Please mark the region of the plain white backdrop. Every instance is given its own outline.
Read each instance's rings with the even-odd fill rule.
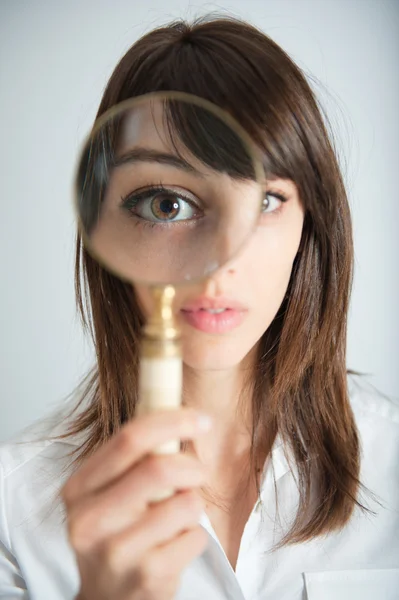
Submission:
[[[356,269],[349,324],[348,367],[372,374],[372,383],[390,396],[399,397],[399,331],[398,238],[399,216],[398,178],[399,160],[399,78],[397,64],[399,53],[399,1],[393,0],[225,0],[217,3],[153,0],[0,0],[0,199],[1,205],[0,228],[1,284],[0,305],[0,441],[47,412],[70,393],[94,360],[90,342],[84,340],[75,310],[73,280],[75,222],[72,207],[72,183],[79,147],[90,127],[107,80],[120,57],[139,36],[156,26],[179,17],[189,18],[216,11],[246,18],[272,36],[294,59],[307,74],[319,82],[313,85],[329,116],[336,136],[352,208],[355,234]]]

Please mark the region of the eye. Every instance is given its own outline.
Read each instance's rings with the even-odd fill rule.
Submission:
[[[277,211],[281,208],[281,204],[287,201],[287,198],[281,194],[273,192],[266,192],[265,197],[262,203],[262,211],[261,209],[262,214],[272,213]]]
[[[174,190],[161,187],[152,188],[138,194],[131,195],[124,199],[122,205],[135,215],[144,220],[159,223],[167,223],[195,219],[202,215],[199,208],[192,199],[189,199]]]

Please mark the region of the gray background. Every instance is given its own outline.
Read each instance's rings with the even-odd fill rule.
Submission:
[[[94,360],[90,343],[84,340],[75,312],[73,283],[74,219],[71,202],[73,173],[80,145],[92,122],[105,84],[122,53],[142,34],[157,25],[178,17],[189,17],[217,10],[246,18],[272,36],[316,82],[314,87],[326,108],[336,136],[353,212],[356,252],[356,274],[350,314],[347,366],[372,374],[372,382],[385,393],[399,397],[398,272],[397,268],[399,211],[397,175],[399,166],[399,81],[397,63],[399,55],[399,1],[393,0],[229,0],[217,4],[174,0],[67,0],[0,0],[0,197],[1,207],[0,230],[1,283],[0,306],[0,440],[7,437],[46,412],[68,395]]]

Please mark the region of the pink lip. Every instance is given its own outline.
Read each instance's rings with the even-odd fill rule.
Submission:
[[[233,300],[226,297],[210,298],[203,296],[197,299],[187,303],[182,308],[183,311],[197,311],[203,309],[218,309],[223,308],[230,309],[238,311],[245,311],[246,307],[236,301]]]
[[[246,310],[242,305],[232,300],[220,298],[214,299],[203,297],[184,306],[181,310],[181,315],[188,324],[201,331],[208,333],[220,334],[229,332],[238,327],[245,318]],[[218,309],[225,308],[224,312],[217,314],[208,313],[206,309]]]

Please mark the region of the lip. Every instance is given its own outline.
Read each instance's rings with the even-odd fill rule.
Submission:
[[[247,310],[243,305],[233,300],[226,298],[213,299],[202,297],[187,304],[182,308],[180,312],[184,320],[193,327],[203,332],[207,333],[220,334],[227,333],[237,328],[244,320]],[[206,311],[209,309],[221,309],[225,309],[223,313],[213,314]]]
[[[219,309],[224,308],[233,310],[238,311],[247,311],[246,307],[240,303],[232,299],[226,297],[214,298],[210,298],[203,296],[184,305],[181,310],[185,312],[190,312],[197,311],[203,309]]]

